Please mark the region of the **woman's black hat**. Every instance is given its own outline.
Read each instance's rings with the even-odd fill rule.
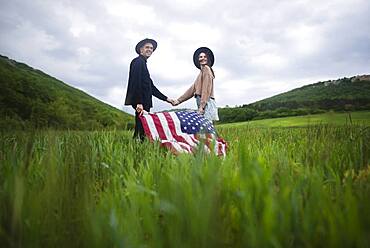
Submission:
[[[208,65],[211,67],[213,66],[214,62],[215,61],[213,52],[208,48],[206,47],[199,47],[194,53],[193,57],[193,61],[195,65],[198,69],[200,69],[199,56],[200,53],[204,52],[207,56],[208,61]]]

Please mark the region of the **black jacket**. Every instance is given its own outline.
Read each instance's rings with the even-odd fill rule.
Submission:
[[[128,84],[126,97],[125,101],[125,105],[131,105],[135,108],[137,104],[143,104],[144,109],[148,109],[152,107],[152,95],[153,95],[161,100],[166,101],[167,97],[163,94],[154,86],[153,82],[150,77],[149,71],[148,71],[145,57],[140,55],[131,61],[130,67]]]

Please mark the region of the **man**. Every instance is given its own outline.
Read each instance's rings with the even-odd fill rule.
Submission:
[[[145,111],[150,112],[150,108],[152,107],[152,94],[159,99],[170,103],[174,105],[174,100],[169,98],[160,92],[154,85],[149,73],[147,66],[147,59],[150,57],[157,47],[157,41],[148,38],[141,41],[137,44],[135,49],[139,56],[133,59],[130,65],[129,77],[126,97],[125,101],[125,105],[131,105],[135,110],[135,127],[134,138],[139,137],[142,141],[145,136],[143,127],[139,117]]]

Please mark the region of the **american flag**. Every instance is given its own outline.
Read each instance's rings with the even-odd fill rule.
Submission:
[[[213,152],[219,156],[226,156],[227,144],[222,138],[218,137],[211,121],[208,120],[196,112],[192,111],[179,111],[175,112],[160,112],[152,114],[147,112],[140,117],[146,135],[151,141],[158,140],[162,146],[165,146],[175,154],[184,153],[193,153],[202,145],[205,151],[209,153]]]

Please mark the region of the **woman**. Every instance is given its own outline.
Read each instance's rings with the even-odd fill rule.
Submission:
[[[206,118],[211,121],[215,121],[219,120],[217,107],[214,96],[214,83],[213,83],[215,76],[212,67],[214,63],[214,54],[209,48],[205,47],[200,47],[194,52],[193,59],[195,66],[201,70],[195,81],[189,89],[181,96],[175,101],[175,105],[179,104],[186,101],[194,96],[196,99],[198,109],[198,113],[202,114]]]

